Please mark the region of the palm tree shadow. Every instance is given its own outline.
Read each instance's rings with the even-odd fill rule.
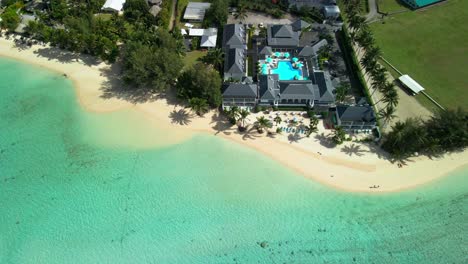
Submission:
[[[298,134],[300,133],[295,133],[293,134],[289,134],[288,137],[287,137],[290,144],[294,143],[298,143],[301,138],[302,137]]]
[[[216,131],[215,135],[216,135],[222,132],[223,133],[226,135],[229,135],[233,133],[229,130],[232,130],[233,125],[220,113],[219,112],[217,113],[212,115],[210,124],[215,124],[211,127]]]
[[[322,146],[329,148],[332,148],[336,146],[336,144],[335,144],[331,141],[329,137],[328,137],[323,133],[319,134],[318,133],[315,137],[319,142]]]
[[[194,116],[193,114],[185,109],[184,109],[180,108],[182,109],[176,110],[174,109],[169,115],[170,118],[172,123],[174,124],[183,125],[188,125],[190,124],[192,120],[191,120]]]
[[[243,136],[242,137],[243,140],[251,139],[253,140],[260,136],[257,134],[258,135],[253,134],[258,130],[254,127],[256,126],[251,126],[249,130],[249,126],[247,126]]]
[[[355,155],[359,157],[364,155],[363,152],[368,152],[364,150],[362,150],[360,145],[353,144],[349,146],[345,146],[341,149],[341,153],[342,152],[350,156]]]

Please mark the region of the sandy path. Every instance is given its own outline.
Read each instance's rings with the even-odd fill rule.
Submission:
[[[325,137],[318,135],[307,137],[292,138],[287,135],[277,135],[273,138],[260,134],[253,130],[245,134],[238,133],[235,127],[228,126],[223,118],[213,111],[207,114],[202,118],[196,117],[184,108],[172,103],[170,99],[164,98],[145,103],[134,104],[110,94],[105,96],[106,88],[110,87],[117,88],[121,85],[117,78],[119,71],[108,65],[102,63],[98,64],[90,63],[91,59],[83,56],[75,57],[69,53],[52,48],[37,46],[27,49],[21,50],[15,47],[12,41],[0,37],[0,55],[17,59],[53,70],[65,74],[74,81],[78,99],[86,110],[96,112],[108,112],[123,109],[132,109],[144,115],[156,127],[177,135],[172,138],[171,143],[180,142],[197,133],[201,132],[219,136],[250,147],[269,156],[305,176],[314,180],[341,190],[363,192],[385,192],[396,191],[413,187],[435,180],[458,168],[468,165],[468,150],[462,153],[452,154],[436,160],[431,160],[425,157],[420,157],[408,162],[408,166],[400,168],[389,162],[381,152],[372,144],[368,145],[360,143],[349,142],[337,147],[331,147]],[[321,127],[319,133],[330,133]],[[152,147],[154,142],[148,142],[147,147]],[[369,187],[374,185],[381,186],[376,189]],[[255,119],[252,115],[251,120]]]

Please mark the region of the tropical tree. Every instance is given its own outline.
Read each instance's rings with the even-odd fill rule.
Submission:
[[[222,71],[222,69],[224,61],[223,56],[224,58],[224,52],[219,48],[215,48],[217,49],[212,49],[208,51],[208,52],[202,59],[203,62],[211,64],[216,69],[220,72]]]
[[[335,127],[334,133],[332,139],[333,142],[338,145],[342,144],[346,138],[346,134],[343,128],[338,126],[339,127]]]
[[[248,110],[242,109],[239,112],[239,116],[238,121],[240,121],[239,131],[240,130],[245,130],[245,122],[247,118],[250,114],[250,112]]]
[[[318,127],[319,119],[317,117],[313,116],[310,119],[310,123],[308,127],[306,129],[306,136],[309,137],[310,137],[311,134],[318,131]]]
[[[377,62],[375,58],[375,57],[370,56],[367,52],[361,59],[361,61],[360,61],[363,66],[366,73],[370,73],[376,66],[377,68]]]
[[[280,116],[276,116],[274,119],[274,122],[277,124],[275,125],[279,125],[282,121],[282,120]]]
[[[356,31],[362,28],[362,27],[365,23],[365,18],[361,16],[357,15],[354,15],[349,18],[349,24],[350,28],[354,31]]]
[[[179,98],[187,100],[193,98],[201,98],[206,99],[210,106],[214,107],[218,107],[221,103],[222,99],[221,90],[221,78],[218,72],[214,70],[212,66],[201,63],[197,63],[188,69],[184,71],[178,79],[177,86],[177,95]]]
[[[392,88],[385,92],[383,96],[385,96],[380,100],[390,106],[395,107],[398,105],[399,97],[399,96],[396,89],[395,89],[393,85]]]
[[[188,100],[190,108],[197,114],[197,115],[202,116],[209,110],[209,106],[206,99],[198,98],[192,98]]]
[[[386,105],[388,106],[380,110],[378,114],[379,117],[382,121],[383,119],[383,127],[385,127],[392,119],[396,117],[395,112],[396,111],[395,107],[394,107],[390,105]]]
[[[240,4],[238,8],[237,13],[233,16],[237,19],[241,21],[244,21],[247,17],[248,16],[247,13],[247,9],[245,5],[244,4]]]
[[[358,35],[356,37],[356,41],[359,45],[361,47],[365,49],[366,50],[375,43],[375,40],[372,33],[369,28],[365,27],[360,30]]]
[[[263,133],[265,128],[271,128],[272,126],[271,122],[266,118],[263,116],[259,117],[257,117],[257,121],[255,123],[256,128],[259,133]]]
[[[231,124],[235,125],[239,117],[240,111],[239,107],[237,106],[233,106],[229,108],[230,109],[226,111],[226,114]]]
[[[342,103],[343,103],[346,98],[346,96],[348,93],[350,89],[350,84],[347,82],[343,82],[345,83],[342,83],[336,88],[335,93],[336,91],[335,97],[337,102]]]
[[[377,59],[382,56],[382,52],[380,48],[378,46],[372,45],[371,47],[370,45],[366,51],[366,55],[368,55],[375,58],[376,59]]]

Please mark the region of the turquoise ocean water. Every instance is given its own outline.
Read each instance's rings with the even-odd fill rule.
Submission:
[[[342,193],[306,179],[251,150],[212,136],[200,134],[184,143],[150,149],[138,149],[123,145],[99,144],[99,139],[110,133],[120,133],[117,123],[127,125],[137,118],[134,113],[93,114],[83,111],[76,101],[72,83],[59,75],[7,59],[0,59],[0,264],[128,263],[468,263],[468,200],[467,169],[458,171],[449,177],[413,190],[392,194],[377,195]]]

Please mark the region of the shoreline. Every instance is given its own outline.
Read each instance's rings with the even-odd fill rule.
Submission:
[[[352,142],[345,142],[342,146],[332,147],[324,146],[322,142],[313,135],[309,138],[301,138],[297,141],[289,140],[287,134],[277,135],[273,138],[268,137],[265,133],[261,135],[256,132],[241,134],[237,132],[236,126],[232,127],[226,125],[223,119],[218,117],[216,111],[211,111],[203,117],[189,115],[182,106],[168,103],[166,99],[157,99],[150,102],[134,104],[114,97],[110,98],[103,98],[103,87],[120,83],[111,83],[105,73],[112,71],[117,75],[116,70],[104,63],[88,65],[81,60],[92,58],[84,55],[76,55],[50,47],[37,45],[20,50],[14,46],[13,40],[8,40],[1,36],[0,41],[0,56],[9,58],[42,67],[63,75],[72,81],[78,102],[87,111],[97,113],[106,113],[129,109],[140,113],[157,128],[165,129],[168,133],[177,132],[170,144],[174,144],[182,142],[197,133],[203,133],[221,137],[233,142],[247,146],[277,161],[304,176],[320,183],[342,191],[351,192],[380,193],[397,192],[413,188],[439,179],[450,173],[468,165],[468,151],[446,155],[442,158],[431,160],[426,157],[420,157],[412,158],[408,165],[401,168],[385,159],[385,153],[367,144]],[[169,116],[176,112],[188,115],[188,124],[178,124]],[[57,53],[68,55],[73,58],[62,61],[52,56],[43,55]],[[149,142],[143,147],[153,147],[154,142]],[[330,133],[321,127],[319,133]],[[368,188],[375,185],[381,186],[375,189]],[[60,51],[50,53],[46,51]]]

